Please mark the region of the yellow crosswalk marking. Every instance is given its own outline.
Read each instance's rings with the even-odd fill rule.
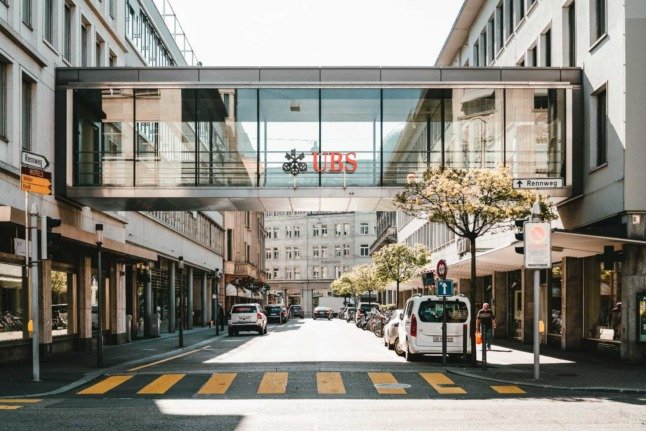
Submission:
[[[319,394],[345,394],[346,392],[340,372],[317,372],[317,388]]]
[[[0,410],[16,410],[22,408],[22,406],[18,405],[0,405]]]
[[[519,387],[515,385],[493,385],[490,387],[498,393],[503,394],[525,394],[526,392],[522,389]]]
[[[442,373],[419,373],[439,394],[466,394],[466,391],[460,387],[455,385],[455,383],[448,377]]]
[[[133,377],[132,375],[121,375],[119,376],[112,376],[108,377],[100,382],[81,391],[77,394],[84,395],[99,395],[104,394],[122,384],[127,381]]]
[[[185,377],[185,374],[164,374],[156,379],[152,382],[140,390],[137,394],[144,395],[160,395],[165,393],[184,377]]]
[[[368,374],[374,385],[383,384],[394,384],[398,383],[393,374],[386,372],[370,372]],[[379,394],[406,394],[405,389],[401,388],[392,388],[375,386]]]
[[[37,403],[42,401],[42,399],[23,398],[20,398],[16,399],[0,399],[0,403],[11,403],[9,404],[24,403],[28,404],[31,403]]]
[[[288,376],[288,372],[266,372],[263,376],[262,380],[259,386],[257,393],[260,394],[284,394],[286,391]]]
[[[202,386],[198,392],[198,394],[225,394],[236,377],[238,373],[217,373],[212,375],[206,383]]]

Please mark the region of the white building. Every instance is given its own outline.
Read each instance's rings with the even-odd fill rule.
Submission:
[[[569,349],[613,349],[624,358],[637,359],[645,356],[646,331],[639,332],[637,297],[646,291],[643,274],[646,267],[646,194],[642,190],[646,173],[646,125],[640,115],[646,102],[646,87],[643,72],[646,62],[646,2],[637,0],[466,0],[436,62],[436,66],[477,67],[517,66],[526,68],[529,81],[534,67],[579,67],[583,70],[582,102],[568,113],[582,130],[583,154],[565,154],[573,160],[573,182],[577,191],[571,198],[557,202],[560,219],[553,225],[561,229],[553,235],[553,269],[542,274],[541,320],[547,324],[540,341]],[[526,342],[531,342],[531,274],[522,270],[523,256],[514,253],[513,232],[478,239],[478,300],[493,302],[499,322],[497,336],[514,337]],[[469,290],[469,265],[468,244],[447,234],[427,235],[442,228],[400,215],[397,222],[399,241],[414,242],[416,237],[435,251],[434,262],[443,257],[450,263],[449,276],[460,280],[460,289],[463,293]],[[535,126],[531,118],[508,121],[514,107],[506,107],[506,145],[516,145],[519,130],[530,130]],[[620,254],[619,261],[604,269],[594,256],[604,252],[605,245]],[[536,131],[536,146],[541,144]]]
[[[288,304],[302,304],[307,315],[316,305],[316,298],[331,294],[330,285],[333,280],[357,265],[371,262],[369,248],[376,238],[376,213],[372,212],[268,212],[265,219],[267,238],[265,242],[265,262],[269,285],[275,293],[281,293],[283,298],[288,298]]]

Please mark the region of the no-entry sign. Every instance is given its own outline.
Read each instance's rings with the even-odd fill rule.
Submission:
[[[547,269],[551,268],[551,228],[550,223],[534,222],[526,222],[524,225],[525,247],[525,267],[528,269]]]
[[[437,263],[436,272],[437,274],[440,279],[445,279],[447,275],[448,271],[446,260],[442,259]]]

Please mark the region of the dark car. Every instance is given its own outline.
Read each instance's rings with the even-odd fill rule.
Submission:
[[[333,313],[330,307],[320,306],[319,306],[314,309],[313,316],[314,321],[318,318],[326,318],[329,320],[331,320]]]
[[[299,305],[291,305],[289,311],[290,318],[291,318],[297,317],[304,318],[304,312],[303,308]]]
[[[287,311],[285,307],[281,305],[277,304],[272,304],[265,307],[265,313],[269,322],[275,321],[280,324],[287,323]]]

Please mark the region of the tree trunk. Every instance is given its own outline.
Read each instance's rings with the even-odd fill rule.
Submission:
[[[476,353],[476,312],[477,314],[476,305],[476,288],[477,284],[476,265],[476,237],[472,238],[469,238],[470,242],[471,264],[471,275],[469,297],[471,308],[470,334],[471,348],[471,363],[473,366],[477,366]]]
[[[400,299],[399,295],[400,291],[400,282],[398,279],[396,282],[396,309],[399,309],[400,307]]]

